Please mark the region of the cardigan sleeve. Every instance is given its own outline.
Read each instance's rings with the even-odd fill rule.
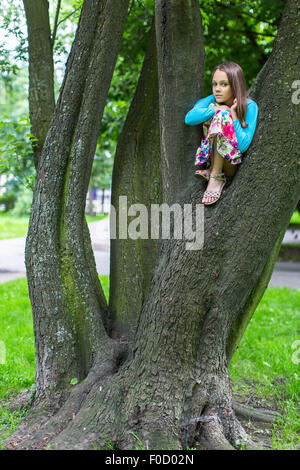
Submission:
[[[257,120],[258,111],[258,107],[256,103],[252,100],[248,102],[248,104],[245,119],[249,127],[243,128],[240,122],[237,118],[233,123],[236,133],[237,140],[239,149],[242,153],[246,151],[250,145],[255,132]]]
[[[211,118],[215,112],[214,108],[209,106],[211,103],[215,103],[215,98],[213,94],[199,100],[190,111],[186,114],[185,119],[185,124],[190,125],[195,125],[200,124]]]

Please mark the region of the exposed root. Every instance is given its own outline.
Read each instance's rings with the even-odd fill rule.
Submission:
[[[234,450],[234,448],[226,438],[224,434],[223,428],[220,420],[216,414],[209,411],[203,416],[202,427],[201,425],[200,443],[208,450]]]
[[[95,364],[84,381],[71,388],[69,395],[62,405],[50,411],[49,400],[41,401],[33,406],[26,418],[15,433],[4,441],[5,448],[8,450],[15,449],[45,449],[49,443],[75,420],[77,415],[85,408],[85,404],[95,392],[107,378],[112,376],[116,371],[116,365],[120,350],[116,342],[110,340],[103,344]],[[52,405],[55,401],[53,395],[50,400]]]
[[[196,440],[201,442],[201,448],[231,450],[244,446],[248,448],[254,448],[254,443],[249,437],[241,424],[238,420],[235,413],[233,404],[231,386],[227,371],[220,374],[202,374],[194,385],[190,400],[187,406],[186,418],[182,425],[182,437],[183,447],[192,445]]]
[[[233,408],[236,414],[247,419],[250,419],[256,421],[267,423],[272,423],[276,421],[279,417],[279,414],[273,411],[262,409],[256,409],[243,404],[241,404],[235,401],[233,401]]]
[[[191,395],[194,407],[185,408],[187,413],[179,435],[180,412],[175,416],[169,412],[170,402],[165,409],[153,403],[153,395],[148,396],[146,392],[141,401],[137,398],[142,396],[143,386],[146,391],[150,388],[147,382],[137,383],[133,378],[129,363],[125,363],[119,370],[120,358],[123,353],[112,340],[102,346],[98,359],[85,380],[73,387],[66,401],[55,413],[45,414],[43,402],[34,408],[26,421],[22,423],[18,431],[4,442],[6,449],[75,449],[82,450],[96,448],[105,450],[108,442],[112,442],[115,449],[184,449],[196,439],[201,443],[202,448],[217,450],[233,450],[244,444],[249,450],[255,445],[248,437],[244,429],[237,419],[234,410],[239,414],[249,417],[249,407],[239,406],[232,402],[232,398],[229,380],[227,375],[204,374],[196,384]],[[258,412],[258,418],[266,417],[266,414]],[[274,413],[268,413],[267,418],[274,418]],[[191,405],[190,401],[186,404]]]

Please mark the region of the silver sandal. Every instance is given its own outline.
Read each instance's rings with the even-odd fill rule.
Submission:
[[[210,191],[206,190],[203,195],[202,202],[205,205],[210,205],[215,203],[220,197],[222,193],[223,187],[225,186],[226,182],[227,181],[224,173],[219,173],[221,174],[211,175],[209,176],[218,180],[223,181],[223,183],[221,187],[218,191]],[[213,201],[209,202],[203,202],[204,197],[205,198],[215,198]]]

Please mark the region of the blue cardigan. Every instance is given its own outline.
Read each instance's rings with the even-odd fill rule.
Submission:
[[[243,128],[240,122],[237,118],[233,123],[235,130],[239,149],[242,153],[246,151],[250,145],[256,128],[258,109],[257,104],[249,98],[247,98],[247,110],[245,120],[249,127]],[[213,116],[215,112],[213,107],[209,107],[210,103],[216,102],[214,95],[212,94],[204,98],[199,100],[189,112],[185,115],[185,123],[188,125],[198,125],[208,120]]]

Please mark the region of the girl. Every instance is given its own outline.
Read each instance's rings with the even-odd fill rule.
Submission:
[[[203,122],[203,138],[196,154],[195,165],[199,168],[204,164],[205,170],[196,169],[195,176],[206,179],[209,183],[203,196],[202,203],[208,205],[215,203],[220,197],[227,177],[232,178],[237,170],[237,165],[242,162],[242,153],[246,151],[250,145],[255,131],[258,111],[258,106],[248,95],[246,89],[246,83],[243,71],[239,65],[233,62],[226,62],[216,66],[212,75],[212,94],[205,98],[199,100],[191,110],[186,114],[185,123],[189,125],[197,125]]]

